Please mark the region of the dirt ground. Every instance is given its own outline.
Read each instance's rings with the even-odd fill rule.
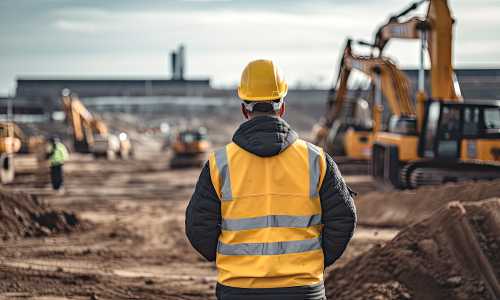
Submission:
[[[66,191],[64,195],[53,193],[49,188],[47,174],[36,174],[34,157],[26,156],[17,158],[18,174],[15,183],[5,188],[12,192],[21,191],[35,195],[39,201],[55,209],[76,213],[80,220],[88,223],[86,229],[70,233],[62,233],[36,238],[13,238],[0,243],[0,299],[212,299],[216,276],[213,264],[206,262],[192,250],[184,234],[184,212],[199,173],[198,169],[168,170],[168,156],[155,151],[142,152],[143,156],[133,160],[121,161],[94,160],[89,156],[75,154],[65,167]],[[339,267],[374,245],[392,239],[398,231],[393,229],[358,228],[355,237],[348,250],[338,264]],[[365,182],[367,178],[351,176],[355,182]]]
[[[500,295],[500,286],[498,281],[500,257],[498,253],[500,242],[500,197],[476,202],[452,202],[439,209],[428,218],[404,229],[391,241],[385,245],[374,247],[365,254],[357,257],[331,275],[326,282],[328,296],[334,299],[485,299],[498,299]]]
[[[199,169],[169,170],[168,165],[168,154],[158,152],[159,144],[143,142],[139,154],[134,160],[120,161],[93,160],[89,155],[74,155],[65,166],[66,190],[64,196],[53,192],[49,188],[47,175],[36,171],[36,159],[30,156],[19,156],[16,162],[18,173],[15,183],[3,188],[11,192],[22,192],[34,195],[39,202],[53,210],[74,213],[85,226],[76,230],[56,231],[34,237],[12,236],[0,242],[0,299],[214,299],[215,278],[216,274],[213,264],[206,262],[194,252],[184,235],[184,212],[198,176]],[[343,256],[328,273],[335,278],[350,264],[354,260],[370,250],[382,247],[399,233],[401,227],[395,226],[358,226],[353,239]],[[340,161],[339,166],[349,185],[363,197],[374,191],[376,186],[365,171],[355,173],[356,167]],[[370,287],[376,291],[381,290],[391,292],[381,299],[397,299],[396,295],[407,293],[407,288],[396,281]],[[377,192],[371,196],[383,198],[386,192]]]

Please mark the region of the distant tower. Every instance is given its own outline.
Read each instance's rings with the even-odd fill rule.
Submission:
[[[175,50],[173,52],[172,50],[170,54],[171,60],[171,73],[172,79],[177,79],[177,54]]]
[[[185,64],[185,49],[184,45],[181,44],[178,49],[178,64],[179,68],[178,73],[179,75],[179,79],[184,80]]]
[[[182,44],[178,47],[177,51],[172,51],[170,55],[171,57],[171,67],[172,79],[175,80],[184,80],[185,64],[185,48]]]

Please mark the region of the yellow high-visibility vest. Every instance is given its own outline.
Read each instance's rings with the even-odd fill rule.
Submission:
[[[267,157],[260,157],[247,151],[232,143],[210,155],[209,160],[211,180],[221,202],[222,225],[217,248],[216,264],[218,272],[218,282],[226,286],[245,288],[273,288],[311,285],[323,282],[324,260],[321,244],[321,206],[319,192],[326,170],[325,154],[322,149],[299,139],[278,155]]]

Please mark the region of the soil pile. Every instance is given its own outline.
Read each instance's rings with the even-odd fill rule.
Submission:
[[[64,211],[59,211],[51,209],[40,201],[35,196],[20,192],[11,192],[0,189],[0,239],[5,241],[13,238],[26,237],[41,237],[56,233],[66,233],[74,230],[82,224],[75,214]]]
[[[500,197],[473,203],[452,202],[421,222],[402,230],[393,240],[383,246],[376,246],[340,269],[334,270],[326,280],[327,295],[333,299],[500,299],[500,250]]]
[[[456,184],[451,183],[440,186],[423,187],[416,190],[412,190],[389,192],[373,192],[356,197],[356,205],[358,213],[359,224],[372,226],[403,227],[422,220],[430,215],[448,203],[453,201],[468,202],[473,202],[494,197],[500,197],[500,180],[495,181],[467,182]]]

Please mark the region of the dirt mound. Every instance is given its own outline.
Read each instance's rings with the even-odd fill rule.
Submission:
[[[54,210],[44,204],[36,197],[25,193],[0,190],[0,239],[5,240],[20,237],[36,237],[47,236],[54,233],[69,232],[74,230],[82,224],[75,214],[63,211]]]
[[[500,250],[500,197],[473,203],[453,202],[442,208],[430,217],[421,222],[402,230],[395,238],[384,246],[374,247],[365,254],[353,260],[343,267],[332,272],[326,281],[327,295],[333,299],[500,299]]]
[[[419,221],[429,216],[437,210],[451,201],[472,202],[500,196],[500,180],[495,181],[471,182],[467,182],[456,184],[452,183],[440,186],[428,187],[423,187],[416,190],[412,190],[389,192],[373,192],[362,195],[356,199],[356,205],[358,212],[359,223],[363,225],[376,226],[403,227]]]

